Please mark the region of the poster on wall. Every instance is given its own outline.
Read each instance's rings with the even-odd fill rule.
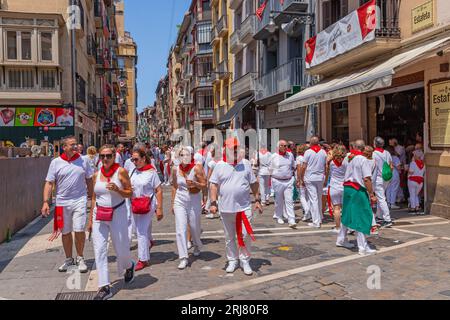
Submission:
[[[447,80],[430,84],[430,141],[431,147],[450,147],[450,80]]]
[[[372,0],[362,6],[310,39],[306,41],[305,45],[306,53],[305,63],[307,68],[311,68],[353,49],[365,43],[375,39],[375,31],[377,27],[377,10],[376,1]]]
[[[30,127],[34,126],[34,122],[35,108],[16,108],[15,121],[15,126],[18,127]]]
[[[48,127],[52,127],[56,126],[56,108],[36,108],[34,126],[40,127],[41,126]]]
[[[74,113],[72,108],[60,108],[56,110],[56,126],[63,127],[69,127],[74,125]]]
[[[13,127],[14,125],[15,114],[15,110],[14,108],[2,107],[0,109],[0,127]]]

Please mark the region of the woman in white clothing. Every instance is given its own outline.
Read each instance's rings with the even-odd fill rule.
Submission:
[[[413,157],[412,161],[409,166],[408,175],[408,188],[410,196],[409,201],[409,212],[416,214],[421,212],[420,201],[419,195],[422,189],[424,184],[425,166],[424,160],[424,155],[422,150],[415,150],[413,153]]]
[[[302,206],[304,217],[303,215],[302,221],[307,221],[311,219],[311,214],[309,210],[309,201],[307,197],[307,194],[305,186],[301,185],[299,180],[300,172],[302,166],[304,161],[304,154],[308,148],[308,147],[306,144],[299,146],[298,145],[297,150],[296,167],[297,167],[296,171],[297,179],[296,179],[299,192],[300,201]]]
[[[162,202],[163,204],[163,196],[160,179],[155,168],[151,163],[151,158],[144,150],[134,151],[131,160],[135,164],[136,168],[132,172],[130,176],[133,193],[131,201],[131,208],[136,227],[138,242],[138,254],[139,260],[134,271],[139,271],[149,266],[150,254],[149,248],[150,244],[149,240],[152,227],[152,219],[156,211],[157,220],[161,221],[163,217]]]
[[[88,230],[91,234],[92,232],[96,266],[98,271],[98,284],[99,290],[94,300],[107,300],[112,296],[108,269],[108,246],[109,236],[111,236],[112,244],[117,256],[117,269],[120,276],[124,275],[124,279],[126,283],[130,283],[134,278],[134,270],[135,264],[132,260],[129,245],[127,212],[124,199],[132,197],[132,191],[129,176],[125,169],[121,168],[115,161],[116,150],[111,144],[101,147],[99,156],[103,165],[93,179],[94,189]]]
[[[335,233],[339,233],[341,225],[341,216],[343,199],[344,189],[345,175],[347,166],[347,162],[344,160],[347,152],[345,146],[341,145],[336,145],[333,149],[331,153],[331,160],[327,167],[327,181],[330,177],[330,181],[328,191],[328,196],[331,207],[332,205],[333,216],[336,225],[334,229]]]
[[[177,245],[180,262],[178,267],[180,270],[185,269],[188,265],[188,225],[189,223],[190,233],[194,246],[194,256],[199,257],[202,244],[200,239],[201,231],[201,209],[202,196],[201,191],[207,186],[205,174],[202,165],[195,163],[193,155],[193,149],[184,147],[179,150],[178,156],[181,162],[178,167],[174,167],[172,179],[173,183],[172,193],[173,207],[173,213],[175,216]]]

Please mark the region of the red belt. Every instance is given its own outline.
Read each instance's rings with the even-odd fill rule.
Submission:
[[[350,181],[348,181],[344,183],[344,187],[345,186],[351,187],[358,191],[360,190],[361,186],[357,183]]]
[[[424,178],[419,176],[413,176],[409,177],[409,180],[412,181],[417,182],[415,183],[422,184],[424,182]]]
[[[250,236],[253,241],[255,241],[255,239],[254,232],[246,215],[244,211],[242,212],[238,212],[236,216],[236,230],[238,241],[239,247],[245,248],[245,245],[243,235],[242,224],[244,224],[244,226],[247,232]]]

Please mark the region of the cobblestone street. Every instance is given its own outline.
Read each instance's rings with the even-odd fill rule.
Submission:
[[[364,258],[353,251],[335,247],[336,236],[331,230],[333,223],[328,217],[321,230],[314,230],[301,221],[297,230],[278,225],[272,220],[273,205],[266,207],[263,216],[255,216],[253,224],[257,239],[253,244],[253,258],[251,263],[255,273],[252,277],[245,276],[240,269],[230,275],[225,273],[226,266],[223,229],[220,220],[202,220],[204,250],[199,258],[190,257],[190,266],[184,271],[177,270],[178,260],[176,248],[174,218],[169,210],[170,190],[166,188],[164,193],[165,217],[161,223],[154,222],[153,230],[156,244],[151,253],[151,267],[137,273],[135,282],[126,287],[115,271],[114,251],[110,248],[110,265],[111,277],[116,280],[113,285],[114,299],[257,299],[300,299],[304,300],[359,299],[450,299],[450,221],[430,216],[411,216],[401,210],[392,212],[397,221],[392,229],[383,229],[378,237],[372,237],[368,240],[379,250],[378,254]],[[47,241],[52,229],[53,220],[39,218],[13,237],[13,241],[0,245],[0,298],[5,299],[56,299],[58,294],[77,293],[88,300],[96,290],[97,278],[93,255],[92,243],[86,242],[85,255],[90,271],[81,276],[80,290],[70,289],[70,274],[58,273],[57,269],[64,259],[60,238],[53,243]],[[379,289],[369,289],[372,282],[368,280],[374,272],[380,271]],[[300,209],[296,208],[298,218],[303,217]],[[350,241],[355,242],[354,236],[350,236]],[[138,257],[135,249],[132,256]]]

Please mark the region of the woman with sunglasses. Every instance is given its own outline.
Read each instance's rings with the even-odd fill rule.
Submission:
[[[131,160],[136,167],[132,172],[130,176],[133,193],[131,203],[131,207],[136,228],[138,241],[138,256],[139,260],[134,271],[139,271],[149,266],[150,254],[149,245],[150,247],[150,236],[152,228],[152,219],[156,210],[157,221],[163,220],[163,211],[162,207],[163,201],[163,194],[160,180],[155,167],[151,163],[151,159],[149,154],[143,150],[134,150]]]
[[[201,191],[207,187],[205,174],[201,164],[195,164],[193,149],[189,147],[183,147],[178,151],[178,156],[181,163],[178,167],[174,167],[172,179],[173,183],[172,193],[173,213],[175,216],[177,245],[180,262],[178,269],[183,270],[188,266],[188,224],[189,222],[190,232],[194,245],[194,256],[199,257],[202,244],[200,238],[201,232],[201,228],[200,224],[202,207],[201,208],[202,196]]]
[[[89,232],[92,233],[95,256],[95,260],[98,272],[98,282],[99,290],[94,300],[106,300],[112,297],[108,267],[108,246],[109,236],[111,235],[112,243],[117,256],[117,269],[120,277],[124,274],[125,283],[131,283],[134,279],[134,270],[135,264],[131,257],[128,235],[128,227],[127,210],[125,204],[125,199],[132,197],[132,191],[129,176],[125,169],[121,168],[115,161],[116,149],[111,145],[105,145],[100,149],[99,156],[102,162],[102,167],[93,178],[94,190],[92,201],[91,211],[89,219]]]

